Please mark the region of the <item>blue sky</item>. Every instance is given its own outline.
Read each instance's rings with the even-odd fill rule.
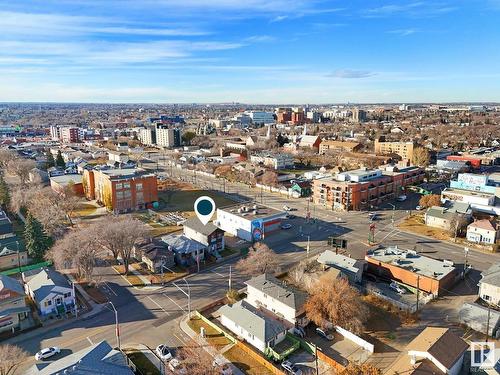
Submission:
[[[500,101],[500,0],[350,0],[299,0],[137,0],[133,1],[87,0],[0,1],[0,101],[131,102],[205,102],[296,103],[477,101]]]

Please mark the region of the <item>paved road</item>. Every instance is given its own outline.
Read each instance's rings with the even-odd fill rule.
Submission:
[[[349,240],[347,251],[352,257],[361,259],[370,247],[366,244],[369,222],[366,212],[337,213],[315,206],[304,199],[292,199],[254,189],[242,184],[225,182],[183,170],[165,168],[159,163],[160,173],[172,175],[176,178],[188,179],[201,188],[217,190],[246,199],[256,200],[274,208],[281,209],[285,204],[293,208],[297,218],[290,221],[292,228],[267,237],[265,241],[279,254],[280,263],[284,266],[306,258],[308,242],[311,256],[328,248],[327,241],[329,236],[335,235]],[[179,318],[189,310],[188,299],[183,292],[187,292],[187,286],[182,280],[155,290],[146,288],[138,289],[131,287],[126,280],[108,267],[96,269],[103,283],[102,288],[116,307],[119,317],[122,348],[138,342],[153,348],[162,342],[176,348],[189,340],[179,328]],[[81,319],[27,333],[10,340],[33,354],[42,347],[58,346],[63,349],[62,356],[84,348],[93,343],[105,340],[116,346],[114,312],[106,309],[96,316],[85,320]],[[377,223],[376,240],[386,245],[397,245],[404,249],[416,246],[419,251],[436,258],[449,259],[457,263],[463,263],[464,254],[462,247],[399,231],[393,224],[407,215],[410,208],[415,207],[417,196],[412,194],[406,202],[398,203],[393,211],[389,205],[378,210],[381,216]],[[237,259],[233,259],[188,277],[192,311],[224,295],[228,287],[229,267],[234,265]],[[472,250],[468,257],[469,262],[476,270],[484,270],[500,259],[497,254],[485,254]],[[241,288],[246,277],[239,275],[233,268],[232,277],[233,288]],[[23,369],[33,364],[34,358],[23,363]],[[308,208],[313,221],[305,219]]]

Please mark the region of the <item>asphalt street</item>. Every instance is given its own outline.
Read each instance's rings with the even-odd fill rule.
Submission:
[[[97,268],[97,273],[103,290],[116,307],[120,325],[121,348],[138,343],[145,344],[154,349],[161,342],[175,348],[189,340],[179,328],[180,317],[221,297],[227,292],[229,280],[229,267],[236,263],[237,259],[230,259],[198,273],[156,289],[146,288],[139,289],[130,286],[126,280],[108,267]],[[304,199],[291,199],[244,185],[220,180],[163,165],[165,161],[142,166],[160,169],[158,174],[186,180],[203,189],[217,190],[241,200],[253,200],[277,209],[282,209],[284,205],[291,207],[296,218],[289,221],[293,228],[268,236],[265,240],[276,252],[283,267],[294,263],[330,248],[327,242],[329,236],[336,236],[347,240],[346,254],[361,260],[372,246],[367,245],[369,222],[367,212],[334,212],[316,206]],[[35,330],[16,337],[8,341],[20,346],[33,355],[43,347],[58,346],[63,350],[55,359],[84,348],[93,343],[106,340],[117,347],[114,312],[110,309],[105,309],[96,316],[86,319],[79,318]],[[418,195],[409,195],[407,201],[397,203],[394,209],[389,205],[376,209],[380,216],[376,223],[375,240],[384,245],[396,245],[402,248],[415,248],[420,252],[438,259],[449,259],[458,265],[464,262],[464,249],[460,246],[397,230],[394,224],[405,217],[417,203]],[[489,254],[471,250],[468,255],[468,262],[478,271],[484,270],[500,259],[497,254]],[[247,277],[239,274],[232,267],[232,288],[242,288]],[[32,357],[23,364],[22,371],[36,362]],[[306,219],[309,206],[310,220]]]

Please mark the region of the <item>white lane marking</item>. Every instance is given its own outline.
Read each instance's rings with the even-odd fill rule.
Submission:
[[[95,345],[94,344],[91,339],[87,336],[86,338],[89,342],[91,345]]]
[[[212,270],[210,271],[216,274],[221,277],[225,277],[226,276],[220,273],[215,271],[216,270]]]
[[[107,282],[104,282],[105,285],[109,290],[110,291],[116,296],[117,296],[117,294],[110,286]]]
[[[166,297],[178,307],[183,311],[185,312],[185,309],[182,307],[176,302],[165,293],[162,294]]]
[[[168,315],[170,315],[164,308],[155,301],[149,296],[148,295],[148,299],[152,302],[158,307],[165,313]]]

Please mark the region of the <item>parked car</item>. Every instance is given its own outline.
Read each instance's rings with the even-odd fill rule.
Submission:
[[[159,358],[164,361],[168,361],[172,359],[172,354],[167,345],[162,344],[156,347],[156,352]]]
[[[403,288],[398,284],[394,282],[393,281],[390,285],[390,289],[394,290],[395,291],[400,294],[404,294],[406,292],[404,288]]]
[[[416,208],[417,211],[419,211],[423,210],[423,207],[419,205],[417,205]]]
[[[296,217],[296,215],[290,214],[287,212],[286,217],[288,219],[295,219]]]
[[[281,367],[288,373],[294,375],[302,375],[302,370],[298,368],[295,364],[288,360],[282,362]]]
[[[397,196],[397,201],[403,202],[404,201],[408,198],[407,197],[406,195],[402,195],[398,197]]]
[[[38,360],[43,360],[51,357],[59,353],[60,353],[60,349],[57,347],[48,347],[50,348],[45,348],[35,354],[35,359]]]
[[[286,230],[291,229],[292,227],[292,225],[287,223],[281,225],[281,229]]]
[[[288,211],[292,210],[291,209],[289,206],[285,205],[283,206],[283,210]]]
[[[369,220],[371,220],[372,221],[377,219],[378,215],[378,213],[376,212],[370,212],[368,215]]]
[[[317,329],[316,327],[316,333],[323,338],[329,341],[331,341],[335,338],[334,337],[332,334],[328,333],[322,329],[318,327]]]
[[[174,374],[187,375],[187,371],[183,364],[178,360],[179,359],[174,358],[168,363],[169,370],[170,369]]]

